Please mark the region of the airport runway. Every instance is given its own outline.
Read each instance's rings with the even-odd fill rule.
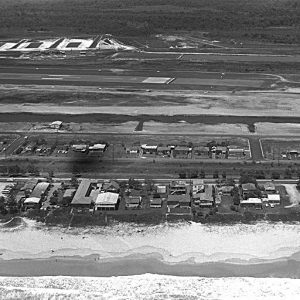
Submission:
[[[90,69],[66,67],[61,67],[0,67],[0,84],[33,85],[50,85],[95,86],[107,86],[111,85],[124,86],[134,86],[141,85],[147,88],[147,86],[152,88],[165,87],[196,89],[203,87],[216,87],[233,88],[237,87],[252,88],[257,88],[266,87],[266,83],[271,83],[279,79],[271,75],[236,73],[205,72],[183,71],[178,72],[154,71],[141,71],[119,70],[115,71],[103,70],[95,68]]]

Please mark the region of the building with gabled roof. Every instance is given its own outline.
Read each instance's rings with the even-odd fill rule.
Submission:
[[[119,194],[117,193],[106,192],[98,194],[98,195],[95,201],[95,209],[96,211],[103,210],[117,210],[119,202]]]

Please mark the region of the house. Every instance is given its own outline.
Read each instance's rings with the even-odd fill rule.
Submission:
[[[41,198],[35,197],[28,197],[30,198],[26,198],[23,204],[23,206],[25,210],[30,209],[40,209],[41,205]]]
[[[61,129],[62,125],[62,121],[55,121],[51,123],[50,122],[49,127],[52,129],[56,129],[57,130]]]
[[[74,188],[68,188],[70,189],[66,189],[63,196],[63,202],[66,203],[71,203],[72,200],[76,192],[76,189]]]
[[[120,194],[116,193],[109,192],[99,193],[95,201],[95,210],[98,211],[117,210],[119,202],[119,195]]]
[[[181,195],[168,195],[167,202],[167,204],[168,210],[176,208],[190,208],[191,206],[191,199],[189,195],[187,194],[183,194]]]
[[[98,152],[102,153],[106,151],[107,147],[107,145],[105,144],[95,144],[88,147],[89,152],[95,152],[100,153]]]
[[[93,203],[96,199],[99,192],[99,190],[97,187],[97,181],[95,180],[83,179],[80,183],[71,203],[72,207],[80,210],[81,209],[88,209],[92,208],[93,204]]]
[[[136,146],[131,146],[133,147],[127,147],[126,150],[126,154],[133,156],[138,156],[140,152],[140,147]]]
[[[18,204],[24,200],[25,199],[26,199],[25,191],[20,191],[16,194],[15,199],[16,203],[18,203]]]
[[[218,187],[218,193],[224,195],[231,195],[234,188],[234,186],[230,185],[225,185]]]
[[[248,198],[252,196],[257,192],[257,188],[256,188],[255,184],[251,183],[244,183],[246,184],[242,184],[242,194],[244,199]]]
[[[142,156],[143,155],[156,155],[158,146],[152,145],[151,145],[143,144],[145,145],[141,145]]]
[[[170,146],[158,146],[157,149],[157,155],[161,156],[162,157],[170,157],[171,155],[172,147]]]
[[[87,152],[88,146],[84,144],[75,144],[71,146],[71,148],[74,152],[78,152],[85,153]]]
[[[23,191],[27,194],[31,194],[31,193],[35,187],[38,183],[38,179],[29,179],[25,184],[20,190]]]
[[[228,159],[241,159],[245,158],[246,154],[244,149],[242,148],[228,148]]]
[[[166,194],[167,192],[167,186],[165,185],[157,185],[156,188],[156,192],[159,194]]]
[[[259,198],[249,198],[245,200],[242,200],[240,203],[241,208],[242,207],[253,207],[257,209],[262,209],[262,200]]]
[[[161,208],[162,206],[162,204],[163,202],[161,197],[151,197],[150,200],[150,208]]]
[[[205,187],[204,186],[204,180],[202,179],[193,179],[192,182],[192,191],[193,195],[197,194],[198,193],[204,192]]]
[[[295,159],[298,158],[299,154],[299,151],[295,149],[290,150],[288,151],[288,155],[291,159]]]
[[[126,209],[136,209],[140,208],[142,202],[142,198],[139,193],[133,193],[125,197],[125,205]]]
[[[212,158],[223,159],[227,158],[227,151],[228,151],[227,147],[223,146],[213,146],[211,149],[212,154]]]
[[[270,193],[271,194],[275,194],[276,192],[276,188],[274,183],[272,182],[266,182],[264,185],[265,192],[268,194]]]
[[[201,192],[193,195],[193,201],[195,205],[199,205],[199,207],[211,207],[215,204],[214,200],[214,187],[211,185],[205,185],[204,187],[204,191]]]
[[[185,183],[187,182],[183,181],[173,181],[170,183],[169,192],[172,195],[180,195],[188,193],[189,191],[190,186]]]
[[[105,182],[103,183],[102,188],[102,189],[104,192],[119,193],[120,189],[120,185],[115,181],[111,180],[113,181]]]
[[[192,148],[191,148],[184,146],[176,146],[174,150],[173,151],[173,157],[176,158],[190,158],[191,156]]]
[[[267,198],[267,202],[270,204],[276,205],[280,205],[281,201],[281,199],[280,194],[268,194]]]
[[[37,184],[33,190],[30,196],[31,197],[36,198],[40,198],[40,199],[44,196],[50,185],[50,183],[46,182],[41,182]]]
[[[203,146],[197,146],[193,148],[193,157],[196,158],[210,158],[210,151],[209,147]]]

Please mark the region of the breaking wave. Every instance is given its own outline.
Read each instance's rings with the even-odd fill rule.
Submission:
[[[194,300],[229,300],[234,299],[277,300],[281,299],[298,300],[300,295],[300,279],[252,278],[247,277],[235,278],[215,278],[193,277],[181,277],[150,274],[145,275],[106,278],[84,277],[18,277],[14,278],[10,277],[0,277],[0,297],[2,294],[2,299],[58,299],[62,300],[69,299],[76,300],[81,299],[114,300],[171,300],[175,299]]]

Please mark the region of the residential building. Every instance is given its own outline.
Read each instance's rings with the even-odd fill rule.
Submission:
[[[84,144],[75,144],[71,146],[71,149],[75,152],[86,153],[88,148],[88,145]]]
[[[196,158],[210,158],[210,151],[209,147],[203,146],[197,146],[193,148],[193,157]]]
[[[95,210],[98,211],[117,210],[119,202],[119,195],[120,194],[116,193],[109,192],[99,193],[95,201]]]
[[[158,146],[156,145],[150,145],[145,144],[141,145],[142,156],[143,155],[148,155],[155,156],[157,154],[157,150]]]
[[[37,197],[35,198],[40,198],[40,199],[44,196],[50,185],[50,183],[46,182],[39,182],[35,187],[32,192],[30,196],[34,198]]]
[[[171,156],[172,148],[171,146],[158,146],[157,149],[157,155],[163,157],[169,157]]]
[[[112,180],[108,182],[104,182],[102,186],[102,189],[104,192],[119,193],[120,189],[120,186],[116,181]]]
[[[192,182],[192,191],[193,195],[197,194],[198,193],[204,192],[205,187],[204,186],[204,180],[202,179],[193,179]]]
[[[99,190],[97,187],[97,181],[95,180],[83,179],[80,183],[71,203],[72,208],[83,209],[88,209],[92,208],[93,204],[96,199],[98,194],[99,194]]]
[[[169,192],[172,195],[178,195],[187,194],[190,190],[190,186],[184,181],[173,181],[170,183]]]
[[[167,202],[167,204],[168,210],[176,208],[190,208],[191,206],[191,200],[190,195],[186,194],[181,194],[183,195],[168,195]]]
[[[255,184],[251,183],[244,183],[246,184],[242,184],[242,194],[244,199],[252,197],[254,193],[255,194],[257,192],[257,188],[256,188]]]
[[[176,158],[190,158],[191,156],[192,148],[184,146],[176,146],[174,150],[173,151],[173,157]]]
[[[278,205],[280,205],[281,201],[281,199],[280,194],[268,194],[267,196],[267,200],[269,204]]]
[[[107,147],[107,145],[105,144],[95,144],[88,147],[89,152],[91,152],[102,153],[106,151]]]
[[[214,188],[212,185],[208,185],[206,184],[203,191],[195,194],[193,196],[193,201],[195,205],[199,205],[199,207],[211,207],[215,204],[214,199],[215,201],[214,192]]]
[[[157,193],[160,194],[166,194],[167,192],[167,186],[165,185],[157,185],[156,188]]]
[[[162,204],[163,202],[161,197],[151,197],[150,200],[150,208],[161,208],[162,206]]]
[[[40,209],[41,205],[41,198],[35,197],[28,197],[30,198],[26,198],[23,204],[23,206],[25,210],[30,209]]]
[[[50,122],[49,126],[51,129],[55,129],[57,130],[61,129],[63,123],[61,122],[63,121],[55,121],[51,123]]]
[[[246,154],[244,149],[242,148],[228,148],[228,159],[241,159],[245,158]]]
[[[131,156],[135,156],[135,157],[139,155],[140,151],[140,147],[138,146],[134,146],[130,147],[127,147],[126,150],[126,154],[130,155]]]
[[[227,147],[223,146],[213,146],[211,149],[212,154],[212,158],[220,159],[224,159],[227,158],[227,149],[228,151]]]
[[[272,182],[266,182],[264,185],[264,189],[267,194],[275,194],[276,192],[276,188],[274,183]]]
[[[71,203],[76,192],[76,189],[74,188],[68,188],[70,189],[66,189],[63,196],[63,202],[66,203]]]
[[[125,207],[128,209],[136,209],[140,208],[142,201],[142,197],[139,195],[127,195],[129,196],[125,196]]]
[[[252,207],[258,209],[262,209],[262,200],[259,198],[249,198],[247,199],[245,201],[245,199],[240,202],[240,206],[243,207],[249,207],[247,208]]]

